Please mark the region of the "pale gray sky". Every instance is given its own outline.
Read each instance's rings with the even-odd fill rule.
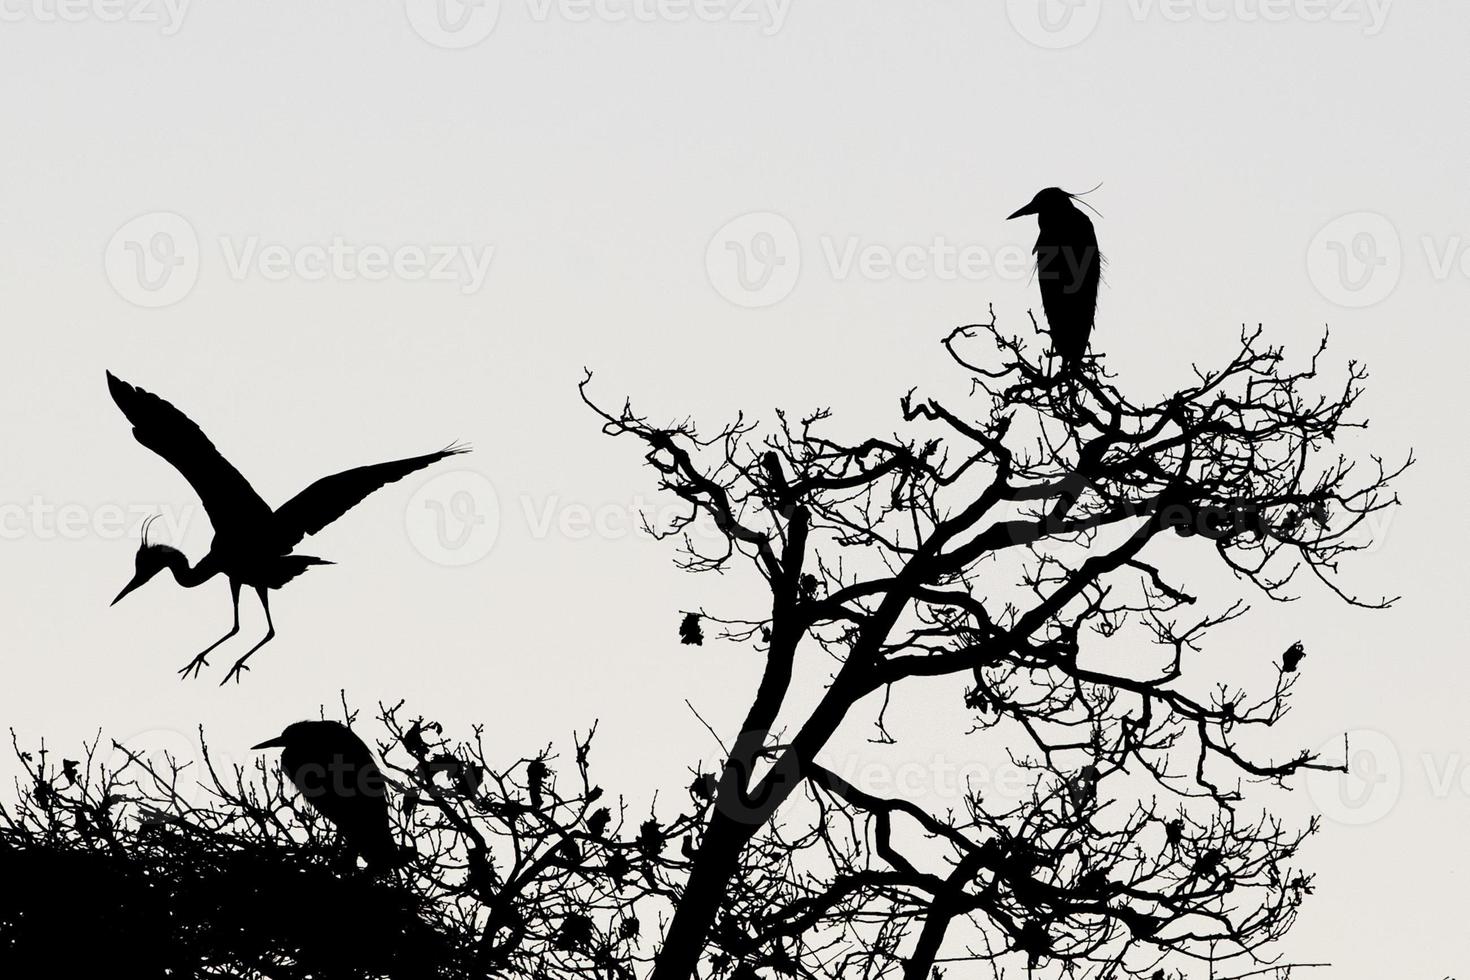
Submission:
[[[1465,486],[1463,314],[1470,296],[1466,4],[1301,0],[1159,0],[911,4],[766,0],[533,0],[221,5],[135,0],[0,0],[0,272],[8,339],[0,398],[0,578],[7,630],[0,721],[65,746],[94,731],[167,743],[204,721],[226,757],[347,691],[360,706],[398,697],[454,726],[483,720],[489,739],[514,756],[600,717],[606,782],[640,793],[687,783],[683,767],[712,750],[685,697],[724,732],[735,724],[759,664],[738,650],[677,644],[678,608],[739,609],[750,582],[701,580],[674,571],[668,550],[631,532],[629,512],[656,499],[633,445],[604,439],[574,391],[585,364],[608,401],[629,393],[656,418],[829,405],[855,426],[893,427],[896,396],[913,385],[952,385],[937,339],[994,308],[1017,325],[1034,298],[1023,263],[1035,223],[1002,220],[1043,185],[1090,188],[1109,269],[1094,345],[1136,391],[1179,385],[1189,362],[1225,357],[1245,321],[1303,355],[1330,323],[1334,363],[1358,357],[1374,371],[1364,406],[1374,425],[1355,450],[1420,455],[1378,549],[1348,571],[1361,590],[1404,594],[1391,613],[1349,612],[1318,596],[1262,612],[1240,639],[1310,651],[1282,751],[1361,730],[1371,753],[1341,798],[1320,787],[1293,804],[1328,817],[1305,857],[1319,883],[1284,951],[1295,960],[1332,961],[1334,979],[1441,978],[1470,968],[1461,894],[1470,865],[1470,734],[1465,725],[1466,518],[1449,491]],[[302,549],[334,560],[274,596],[278,635],[240,687],[214,686],[264,624],[248,595],[243,629],[201,681],[180,684],[173,671],[229,625],[224,582],[187,593],[162,580],[107,608],[131,573],[138,519],[162,508],[195,558],[211,533],[184,480],[131,439],[102,382],[107,368],[188,411],[273,504],[333,469],[469,440],[476,453],[381,491]],[[976,764],[962,741],[925,730],[885,755],[855,736],[841,766],[907,773],[930,795],[954,797],[940,770]]]

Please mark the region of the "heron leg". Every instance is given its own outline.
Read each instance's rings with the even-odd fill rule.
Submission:
[[[231,579],[229,584],[231,590],[233,610],[233,625],[227,633],[196,656],[183,668],[178,672],[183,678],[197,677],[203,667],[207,666],[206,656],[221,644],[236,634],[239,630],[239,606],[240,584],[237,580]]]
[[[234,664],[221,683],[221,687],[232,679],[238,682],[242,673],[249,669],[247,662],[253,654],[273,638],[275,633],[268,603],[268,591],[266,587],[257,586],[256,590],[266,617],[268,629],[264,637],[248,651]]]

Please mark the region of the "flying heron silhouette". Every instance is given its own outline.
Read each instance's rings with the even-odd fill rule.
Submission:
[[[402,861],[392,833],[384,778],[366,744],[345,725],[331,720],[295,722],[287,726],[279,736],[252,746],[253,751],[282,747],[281,768],[303,797],[338,829],[349,848],[363,858],[371,872],[387,870]]]
[[[1093,223],[1085,213],[1073,203],[1075,195],[1052,186],[1038,192],[1026,206],[1009,215],[1007,220],[1034,214],[1038,217],[1039,234],[1033,250],[1044,312],[1050,331],[1053,350],[1061,360],[1062,376],[1074,371],[1082,364],[1094,324],[1102,260]]]
[[[221,683],[239,679],[251,656],[275,636],[268,595],[313,566],[332,563],[321,558],[291,553],[305,536],[319,532],[379,488],[452,455],[470,451],[455,444],[438,452],[349,469],[315,482],[273,511],[239,472],[219,452],[193,421],[164,399],[106,373],[110,395],[132,425],[135,439],[173,465],[195,489],[215,532],[209,552],[192,566],[178,549],[148,540],[149,520],[144,526],[133,578],[113,600],[113,605],[166,568],[181,587],[194,588],[222,573],[229,582],[234,613],[231,630],[192,659],[179,673],[185,677],[196,676],[207,664],[206,656],[239,631],[239,598],[242,585],[254,587],[265,614],[268,628],[264,637],[239,658]]]

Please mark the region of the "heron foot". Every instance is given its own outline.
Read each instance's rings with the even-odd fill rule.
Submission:
[[[242,674],[250,669],[246,662],[248,656],[236,662],[231,668],[222,681],[220,686],[224,686],[229,683],[232,679],[238,683]]]
[[[176,673],[181,674],[181,679],[197,678],[204,667],[208,667],[208,663],[205,658],[205,654],[201,653],[193,658],[190,662]]]

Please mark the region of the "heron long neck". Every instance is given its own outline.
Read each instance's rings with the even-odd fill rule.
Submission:
[[[186,588],[196,587],[213,577],[217,570],[211,567],[208,555],[191,567],[186,556],[176,549],[168,548],[165,554],[165,564],[179,585]]]

